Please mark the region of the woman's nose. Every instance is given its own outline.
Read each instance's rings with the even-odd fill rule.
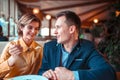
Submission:
[[[32,33],[36,33],[36,30],[34,29],[31,30]]]
[[[35,29],[32,29],[32,32],[35,32]]]

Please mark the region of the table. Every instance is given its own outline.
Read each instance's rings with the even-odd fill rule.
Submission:
[[[9,79],[12,80],[48,80],[48,79],[42,76],[38,75],[22,75],[24,76],[19,76]]]

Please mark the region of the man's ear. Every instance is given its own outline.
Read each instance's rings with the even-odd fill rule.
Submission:
[[[75,25],[72,25],[72,27],[71,25],[69,29],[70,33],[74,33],[76,29]]]

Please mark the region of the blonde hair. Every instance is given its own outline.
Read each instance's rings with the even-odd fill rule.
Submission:
[[[40,30],[41,23],[40,19],[36,16],[33,14],[31,14],[27,13],[23,15],[19,20],[17,24],[18,30],[17,31],[19,36],[22,36],[23,34],[22,30],[21,32],[21,27],[25,27],[24,26],[29,24],[33,21],[40,23],[39,24],[39,28]]]

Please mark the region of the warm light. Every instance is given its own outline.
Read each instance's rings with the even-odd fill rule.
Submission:
[[[93,21],[94,23],[98,23],[98,19],[94,19]]]
[[[43,28],[41,28],[41,33],[40,34],[44,37],[45,36],[49,36],[49,28],[47,27]],[[51,36],[55,36],[57,34],[54,34],[55,28],[51,28]]]
[[[51,19],[51,15],[46,15],[46,19],[49,20]]]
[[[38,14],[39,12],[39,8],[34,8],[33,11],[34,14]]]
[[[44,36],[48,36],[49,34],[49,28],[45,27],[46,28],[41,28],[41,35]]]
[[[120,14],[120,11],[116,11],[116,16],[117,18]]]

